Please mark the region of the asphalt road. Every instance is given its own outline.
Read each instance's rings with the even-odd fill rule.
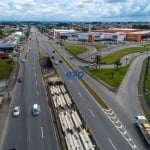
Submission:
[[[72,96],[82,115],[88,126],[92,132],[100,148],[105,150],[109,149],[113,149],[118,150],[116,149],[127,150],[135,148],[133,147],[128,142],[122,135],[115,126],[109,119],[105,114],[104,112],[90,95],[87,91],[81,84],[79,80],[73,79],[74,80],[67,79],[65,75],[66,71],[70,70],[66,65],[64,62],[63,64],[55,65],[55,66],[61,75],[63,80],[64,80]],[[52,49],[47,42],[47,41],[44,36],[40,35],[38,38],[40,44],[44,51],[48,52],[50,56],[51,54],[52,56]],[[71,65],[73,60],[69,60],[69,55],[68,55],[63,51],[58,49],[61,54],[65,53],[65,57]],[[60,59],[56,53],[55,60],[59,60]]]
[[[57,140],[55,134],[52,118],[49,109],[46,96],[45,91],[41,77],[41,75],[39,63],[37,52],[36,39],[34,33],[32,33],[32,40],[29,41],[29,47],[31,47],[31,51],[30,49],[28,53],[28,58],[25,62],[21,64],[21,67],[18,75],[23,77],[23,82],[19,83],[16,84],[16,90],[15,95],[13,100],[7,127],[7,129],[2,146],[1,150],[8,150],[12,148],[16,148],[16,150],[57,150],[58,148]],[[39,104],[41,108],[41,112],[39,116],[34,117],[31,113],[32,107],[35,103]],[[13,106],[15,106],[18,105],[21,107],[21,112],[20,117],[15,117],[17,118],[12,117],[12,110]]]
[[[110,107],[111,107],[118,118],[120,123],[122,124],[126,131],[129,135],[134,143],[137,147],[139,149],[147,150],[149,147],[143,139],[142,136],[138,130],[135,126],[135,116],[141,114],[142,114],[141,108],[140,108],[138,99],[137,90],[137,82],[139,78],[139,76],[144,58],[148,57],[148,52],[144,52],[146,53],[132,54],[130,57],[138,56],[134,61],[131,66],[117,94],[110,91],[86,75],[85,76],[84,78],[90,85],[98,94],[101,97],[105,100]],[[75,59],[69,60],[69,56],[66,51],[65,51],[58,45],[54,44],[57,48],[60,53],[66,58],[68,62],[72,65],[78,70],[79,70],[78,66],[79,62]],[[124,59],[124,63],[126,63],[125,57]]]

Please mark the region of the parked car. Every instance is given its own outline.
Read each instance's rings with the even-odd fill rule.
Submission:
[[[20,107],[19,106],[15,106],[13,110],[13,116],[16,117],[20,116]]]

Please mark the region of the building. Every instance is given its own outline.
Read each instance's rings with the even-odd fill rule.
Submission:
[[[12,53],[14,48],[13,44],[11,43],[0,43],[0,53]]]
[[[104,39],[111,39],[111,35],[112,36],[112,40],[121,41],[124,39],[124,40],[129,41],[141,41],[141,40],[149,37],[150,35],[150,30],[142,29],[125,29],[113,28],[109,28],[111,29],[99,30],[94,30],[91,32],[100,33],[103,35]]]

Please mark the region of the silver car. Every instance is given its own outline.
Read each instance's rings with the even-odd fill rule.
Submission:
[[[13,110],[13,116],[16,117],[20,116],[20,107],[19,106],[15,106]]]

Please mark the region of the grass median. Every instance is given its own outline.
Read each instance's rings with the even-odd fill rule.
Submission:
[[[100,68],[102,69],[90,68],[86,70],[91,74],[89,75],[91,75],[95,77],[99,80],[101,80],[111,86],[115,88],[119,88],[120,85],[122,81],[123,80],[126,73],[129,67],[129,65],[128,65],[124,67],[120,67],[119,69],[113,68]]]
[[[119,60],[124,56],[128,55],[129,54],[140,52],[141,53],[148,50],[147,48],[141,47],[132,47],[128,48],[122,49],[116,52],[111,53],[105,57],[102,58],[101,61],[106,63],[107,64],[112,64],[118,60]]]
[[[85,52],[86,51],[86,47],[81,45],[75,45],[65,44],[64,46],[66,50],[70,52],[71,53],[76,56],[80,54]]]

